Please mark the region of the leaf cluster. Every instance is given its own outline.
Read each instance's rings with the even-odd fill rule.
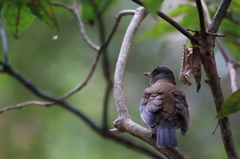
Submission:
[[[12,31],[13,36],[17,38],[21,32],[27,29],[32,23],[35,17],[39,18],[40,20],[51,27],[56,30],[58,30],[58,28],[57,21],[52,8],[50,1],[46,0],[17,0],[12,0],[8,1],[3,1],[1,4],[2,9],[4,13],[4,18],[6,22],[7,27]]]

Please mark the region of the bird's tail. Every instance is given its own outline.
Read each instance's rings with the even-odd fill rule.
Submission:
[[[169,122],[171,121],[168,121],[161,119],[159,123],[156,125],[158,126],[157,131],[157,143],[156,143],[158,147],[167,147],[165,146],[177,148],[178,146],[178,144],[176,132],[176,126],[174,126]]]

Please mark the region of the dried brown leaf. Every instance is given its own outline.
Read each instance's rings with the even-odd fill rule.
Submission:
[[[188,84],[190,87],[191,83],[186,78],[192,73],[194,76],[196,82],[197,88],[197,92],[200,90],[201,86],[200,82],[201,80],[201,64],[202,66],[200,51],[198,47],[188,48],[187,49],[185,44],[183,47],[182,65],[181,67],[180,78],[179,80],[183,82],[184,84]]]
[[[202,63],[201,58],[200,49],[197,47],[193,47],[193,56],[192,61],[193,59],[192,64],[192,73],[194,76],[196,83],[197,87],[197,91],[198,93],[201,87],[201,67]]]
[[[191,83],[192,82],[190,82],[185,78],[188,77],[190,75],[192,66],[191,65],[192,58],[191,53],[192,55],[192,49],[190,48],[186,48],[186,44],[185,46],[184,44],[183,49],[182,63],[180,75],[180,79],[178,79],[184,83],[184,84],[188,84],[190,87]]]

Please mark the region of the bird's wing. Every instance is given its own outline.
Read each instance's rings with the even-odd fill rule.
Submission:
[[[144,123],[152,132],[156,133],[157,129],[157,123],[159,119],[157,119],[154,114],[162,108],[162,96],[160,94],[150,93],[146,91],[144,91],[144,94],[142,99],[140,103],[139,110],[140,108],[140,114],[141,118]]]
[[[190,120],[188,108],[188,104],[187,104],[184,92],[180,90],[176,90],[178,91],[174,91],[173,94],[175,98],[176,110],[176,112],[180,115],[181,131],[182,135],[186,135],[186,133],[187,133],[190,122]]]

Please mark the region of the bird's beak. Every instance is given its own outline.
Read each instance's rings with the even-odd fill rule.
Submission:
[[[146,72],[148,73],[144,73],[144,75],[149,77],[153,77],[152,73],[150,72]]]

